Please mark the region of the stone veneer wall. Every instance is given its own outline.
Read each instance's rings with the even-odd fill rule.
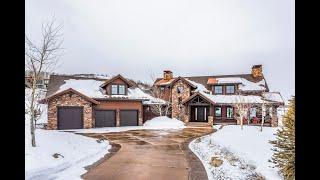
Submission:
[[[94,123],[94,120],[92,114],[92,109],[91,102],[89,102],[80,96],[76,94],[72,93],[67,93],[60,96],[54,98],[49,101],[48,106],[48,125],[47,129],[57,129],[57,106],[83,106],[83,128],[92,128]]]
[[[183,98],[182,99],[182,101],[186,99],[190,96],[191,92],[191,90],[190,86],[181,80],[178,80],[172,87],[171,94],[172,92],[172,118],[177,118],[178,120],[180,111],[179,108],[179,97]],[[184,118],[183,121],[185,122],[189,122],[189,112],[186,108],[185,110],[185,114],[186,113],[183,117]],[[183,91],[182,93],[178,93],[177,91],[177,87],[178,87],[181,86],[183,87]]]

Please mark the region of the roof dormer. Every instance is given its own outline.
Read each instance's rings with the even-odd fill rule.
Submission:
[[[129,88],[136,85],[135,84],[129,80],[125,78],[119,74],[120,75],[115,76],[112,78],[104,82],[100,87],[103,89],[105,89],[106,94],[109,95],[127,95],[128,93],[128,88]]]

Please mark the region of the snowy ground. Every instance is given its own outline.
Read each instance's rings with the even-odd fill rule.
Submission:
[[[36,129],[36,143],[37,147],[31,147],[30,122],[30,117],[27,113],[25,116],[25,175],[26,179],[42,179],[82,179],[79,177],[87,171],[83,168],[97,161],[105,155],[111,147],[108,141],[106,141],[99,143],[94,139],[72,133],[50,130]],[[41,105],[38,107],[44,110],[44,111],[38,122],[45,123],[47,118],[45,105]],[[28,94],[30,94],[30,90],[26,88],[26,107],[29,105]],[[53,154],[60,153],[63,157],[54,158]]]
[[[165,116],[159,116],[161,117],[156,117],[152,119],[145,122],[143,126],[133,126],[113,127],[98,128],[86,129],[78,129],[68,130],[66,131],[70,131],[78,133],[99,133],[118,132],[131,130],[150,129],[179,129],[184,128],[186,127],[182,121],[176,119],[172,119]],[[65,131],[67,130],[62,130]]]
[[[275,165],[271,163],[269,161],[273,153],[272,146],[267,141],[275,139],[276,128],[264,127],[262,132],[259,131],[259,127],[253,126],[245,126],[242,131],[239,126],[234,125],[225,126],[214,133],[197,139],[191,142],[189,146],[192,151],[201,159],[206,169],[209,179],[254,179],[258,177],[263,177],[266,179],[274,180],[283,179],[277,172],[277,168],[271,168]],[[213,156],[215,156],[223,160],[223,164],[218,167],[211,166],[209,162]]]

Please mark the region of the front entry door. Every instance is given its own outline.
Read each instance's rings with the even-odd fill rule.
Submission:
[[[197,121],[205,121],[206,120],[205,117],[205,108],[203,107],[198,107],[197,110]]]
[[[209,107],[203,106],[196,106],[191,108],[191,121],[194,122],[206,122],[208,121],[209,111]]]

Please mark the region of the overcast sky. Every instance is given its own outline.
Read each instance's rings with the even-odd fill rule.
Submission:
[[[164,69],[172,70],[175,76],[210,75],[250,73],[253,64],[262,64],[264,74],[271,91],[280,91],[285,99],[295,94],[294,33],[294,0],[157,0],[54,0],[26,0],[26,33],[33,41],[39,41],[42,22],[49,19],[54,15],[58,21],[63,23],[63,29],[65,54],[60,61],[61,66],[55,71],[61,73],[102,73],[110,75],[122,74],[127,77],[144,81],[150,81],[150,72],[156,73],[160,77]]]

